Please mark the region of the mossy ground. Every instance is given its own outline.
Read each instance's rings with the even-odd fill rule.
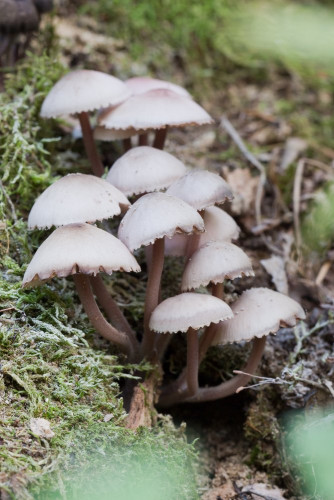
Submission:
[[[35,197],[59,175],[79,170],[89,173],[89,167],[81,146],[66,135],[62,124],[39,120],[39,111],[42,100],[52,85],[66,69],[59,59],[71,65],[111,71],[116,67],[122,77],[134,76],[138,71],[184,83],[217,119],[223,111],[232,116],[253,150],[265,154],[281,147],[288,136],[300,136],[308,140],[308,155],[327,162],[328,158],[321,150],[323,146],[334,148],[331,108],[332,74],[310,75],[291,61],[249,58],[246,51],[238,58],[235,42],[230,42],[221,28],[228,22],[236,2],[197,2],[187,11],[188,1],[180,2],[169,11],[170,2],[164,2],[163,10],[158,10],[160,2],[104,2],[61,2],[63,12],[80,21],[74,6],[94,17],[79,22],[92,26],[93,31],[126,39],[113,60],[107,46],[99,49],[98,58],[88,50],[75,53],[71,42],[61,54],[52,28],[47,26],[34,42],[32,52],[8,77],[5,93],[0,94],[0,149],[1,153],[0,230],[1,279],[0,283],[1,345],[0,349],[1,371],[0,385],[1,411],[0,455],[1,459],[0,488],[14,498],[73,498],[84,498],[81,484],[90,496],[99,486],[86,480],[87,476],[98,474],[101,499],[105,493],[102,484],[113,487],[106,479],[121,469],[121,477],[125,477],[129,467],[136,470],[132,480],[137,484],[143,470],[151,469],[154,477],[172,498],[196,498],[194,448],[185,441],[183,429],[177,432],[168,419],[161,418],[156,428],[132,433],[124,428],[125,413],[119,396],[121,379],[132,376],[135,367],[124,366],[123,361],[106,343],[96,338],[76,297],[71,281],[59,280],[30,291],[22,291],[20,283],[26,265],[45,234],[41,232],[27,234],[26,219]],[[253,404],[246,397],[242,410],[250,452],[246,460],[254,467],[271,470],[273,479],[280,481],[285,473],[277,451],[279,447],[277,411],[283,401],[279,390],[258,396]],[[112,294],[126,307],[127,317],[134,326],[142,322],[145,268],[139,278],[132,276],[126,280],[118,273],[109,285]],[[222,163],[246,166],[234,143],[219,131],[209,151],[179,149],[186,160],[219,169]],[[201,383],[212,383],[231,375],[234,365],[241,366],[246,352],[231,349],[223,355],[216,349],[202,368]],[[274,179],[287,207],[291,207],[293,182],[296,165],[294,161],[285,174]],[[49,420],[55,436],[49,441],[33,435],[28,425],[31,417],[42,417]],[[164,294],[171,295],[178,289],[179,270],[173,261],[167,261]],[[167,364],[171,372],[178,371],[184,360],[184,345],[175,340],[175,355],[172,344]],[[265,140],[256,139],[252,134],[250,114],[255,113],[254,123],[269,130]],[[297,344],[292,344],[283,353],[275,369],[263,368],[271,375],[278,375],[287,354]],[[313,336],[304,351],[293,362],[304,362],[313,347]],[[109,151],[102,147],[106,159],[115,158],[119,152],[117,147]],[[226,418],[226,434],[231,428],[228,406],[222,405]],[[153,467],[158,462],[162,463],[167,475],[161,480],[161,470]],[[332,232],[327,230],[325,248],[330,244]],[[178,485],[178,492],[167,490],[171,482]],[[281,133],[281,123],[290,125],[288,131]],[[212,39],[213,31],[220,31],[220,38]],[[268,350],[268,364],[274,358]],[[193,412],[200,419],[201,408]],[[126,60],[121,68],[120,53]],[[313,227],[311,234],[316,235],[319,230]],[[183,29],[186,18],[190,25]],[[131,13],[125,22],[125,12]]]

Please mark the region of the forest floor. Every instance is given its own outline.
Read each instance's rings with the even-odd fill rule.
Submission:
[[[239,279],[226,285],[227,299],[251,286],[266,286],[290,295],[301,303],[308,317],[301,327],[281,329],[277,335],[269,338],[259,373],[263,378],[259,387],[251,388],[225,400],[193,406],[185,405],[170,410],[176,426],[186,422],[187,441],[194,442],[199,458],[197,471],[198,489],[203,500],[238,500],[324,498],[315,466],[310,482],[312,494],[303,494],[303,485],[308,482],[298,471],[290,442],[291,434],[299,434],[310,414],[320,420],[333,410],[334,392],[334,322],[333,255],[331,251],[331,228],[321,226],[323,217],[334,212],[333,208],[311,205],[316,191],[329,186],[334,179],[334,150],[332,106],[332,94],[326,86],[315,87],[307,84],[295,73],[273,65],[268,72],[265,81],[253,77],[253,72],[239,66],[218,85],[203,77],[190,79],[184,68],[186,63],[171,50],[164,55],[170,64],[161,67],[153,55],[140,58],[133,62],[123,40],[112,38],[103,31],[103,26],[91,17],[78,15],[62,7],[52,21],[59,45],[61,63],[67,68],[83,67],[108,72],[123,79],[140,74],[149,74],[190,87],[199,103],[215,118],[216,124],[202,129],[182,131],[170,130],[165,149],[180,158],[186,165],[208,169],[222,174],[237,195],[228,208],[242,229],[240,243],[252,260],[256,278]],[[247,346],[233,346],[222,355],[220,348],[212,348],[208,362],[203,364],[200,375],[201,384],[214,383],[231,375],[234,368],[241,368],[247,352]],[[26,498],[21,492],[26,483],[24,468],[9,487],[8,477],[0,474],[1,498]],[[110,165],[121,152],[118,146],[111,148],[103,144],[101,148],[105,165]],[[118,425],[125,417],[115,402],[112,410],[104,400],[103,407],[96,408],[105,416],[115,414]],[[114,293],[125,303],[139,284],[135,279],[130,289],[115,286]],[[179,359],[174,353],[172,344],[166,363],[166,370],[177,371]],[[11,375],[7,364],[4,382],[29,390],[22,380]],[[168,296],[176,286],[173,279],[165,276]],[[120,371],[116,358],[109,356],[109,362],[115,372]],[[75,312],[80,328],[85,328],[81,313]],[[259,188],[261,170],[265,175],[262,193]],[[48,464],[48,451],[44,451],[40,460]],[[81,341],[78,337],[70,349],[78,349]],[[64,135],[68,126],[61,124],[58,131]],[[243,152],[237,147],[241,140],[247,146]],[[130,320],[141,320],[137,309]],[[73,167],[72,159],[63,155],[64,161]],[[25,437],[27,448],[32,445],[28,433]],[[303,244],[306,240],[311,250],[306,253]],[[167,261],[167,273],[174,265]],[[105,363],[98,356],[93,363]],[[3,321],[10,321],[10,316],[4,314]],[[105,346],[94,341],[98,349]],[[255,208],[260,202],[260,214]]]

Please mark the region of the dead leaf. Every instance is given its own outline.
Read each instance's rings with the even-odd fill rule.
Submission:
[[[223,167],[223,176],[233,191],[234,197],[231,203],[231,208],[234,213],[240,215],[247,213],[251,209],[253,210],[259,179],[258,177],[253,177],[249,168],[237,168],[232,171],[225,167]]]
[[[285,270],[285,263],[282,257],[272,255],[274,256],[268,259],[264,259],[260,261],[262,265],[270,276],[272,277],[272,280],[277,290],[282,293],[288,295],[288,282]]]
[[[29,424],[30,429],[33,433],[39,437],[47,439],[51,439],[55,435],[53,431],[51,430],[49,421],[43,418],[31,418]]]

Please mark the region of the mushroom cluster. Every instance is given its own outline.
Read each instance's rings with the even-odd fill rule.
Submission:
[[[291,298],[269,289],[257,288],[247,290],[231,306],[224,301],[224,281],[254,275],[249,257],[236,243],[240,230],[235,221],[220,207],[234,196],[223,177],[214,173],[187,167],[178,159],[162,150],[167,127],[209,124],[212,118],[180,86],[149,78],[133,78],[124,83],[108,75],[93,71],[82,70],[70,73],[57,83],[45,100],[41,113],[44,117],[55,117],[70,113],[79,116],[88,155],[92,162],[94,175],[70,174],[56,181],[39,196],[31,210],[28,222],[29,230],[56,228],[36,252],[24,275],[23,287],[35,286],[55,277],[73,276],[79,297],[90,321],[98,333],[114,344],[134,363],[146,359],[153,363],[161,363],[173,333],[184,332],[187,342],[186,367],[176,380],[161,388],[160,405],[167,406],[182,402],[208,401],[230,395],[247,382],[256,369],[263,353],[266,335],[277,332],[281,325],[295,325],[297,320],[305,317],[303,308]],[[148,272],[143,327],[141,332],[134,331],[108,290],[99,273],[110,275],[115,271],[137,272],[141,269],[133,253],[144,247]],[[199,387],[198,376],[199,367],[210,346],[252,340],[253,347],[243,375],[239,375],[214,387]],[[109,132],[126,140],[126,152],[113,165],[104,179],[99,177],[105,170],[98,156],[87,113],[100,107],[97,132],[107,138]],[[161,282],[165,255],[184,257],[184,270],[180,280],[180,294],[161,301]],[[99,226],[101,221],[124,214],[119,225],[117,237]],[[133,147],[129,137],[139,136],[139,146]],[[148,146],[148,133],[155,133],[152,146]],[[132,197],[132,205],[127,197]]]

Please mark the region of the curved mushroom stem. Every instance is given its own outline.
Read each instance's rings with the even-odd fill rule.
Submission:
[[[118,346],[120,350],[132,358],[133,356],[132,346],[128,336],[119,331],[107,322],[98,307],[94,298],[88,275],[76,274],[73,276],[77,291],[86,313],[90,321],[99,334],[111,342]]]
[[[101,277],[97,275],[98,276],[90,276],[90,281],[94,292],[100,305],[101,305],[108,317],[111,322],[115,324],[116,328],[126,333],[129,337],[134,351],[138,352],[139,346],[134,333],[119,307],[115,301],[111,296],[105,286]]]
[[[198,335],[197,331],[190,327],[187,333],[187,372],[186,376],[187,384],[187,397],[195,396],[198,391],[198,378],[199,358]]]
[[[149,321],[153,311],[159,302],[160,285],[164,261],[164,238],[160,238],[155,241],[152,247],[152,258],[151,265],[149,269],[148,279],[145,302],[144,319],[144,332],[142,344],[142,356],[150,356],[153,351],[156,334],[149,329]]]
[[[208,349],[211,345],[216,333],[216,329],[218,328],[218,324],[211,323],[205,330],[202,336],[199,341],[198,356],[198,367],[204,358]],[[174,393],[178,393],[182,392],[185,385],[187,374],[187,370],[183,369],[178,378],[174,381],[162,389],[162,397],[168,396]],[[158,353],[160,353],[160,346],[158,343]]]
[[[185,389],[183,388],[178,392],[166,395],[162,395],[159,400],[159,405],[163,407],[168,407],[177,403],[190,402],[200,402],[216,400],[229,396],[235,393],[238,388],[244,386],[252,377],[260,361],[265,347],[266,337],[253,339],[253,347],[246,365],[242,371],[250,375],[238,375],[227,381],[215,387],[199,388],[196,395],[189,398]]]
[[[97,151],[89,119],[87,112],[82,112],[78,114],[83,136],[84,143],[87,155],[91,163],[92,168],[94,175],[100,177],[104,174],[104,169],[101,160]]]
[[[155,134],[155,138],[153,143],[153,147],[157,149],[163,150],[167,134],[168,127],[167,126],[165,128],[159,129],[158,129]]]

